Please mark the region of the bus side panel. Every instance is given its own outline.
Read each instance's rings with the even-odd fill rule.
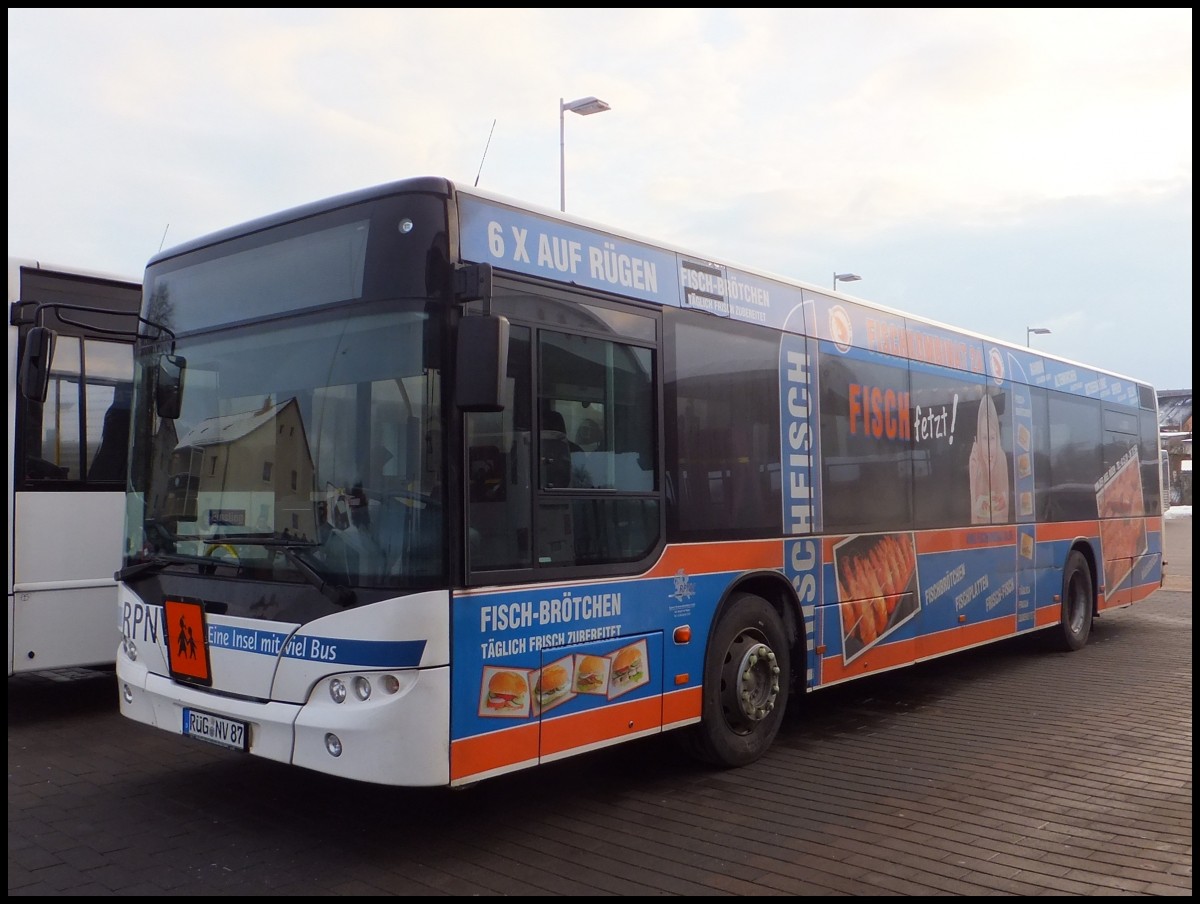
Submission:
[[[122,537],[120,529],[125,510],[124,494],[100,492],[77,493],[23,492],[15,493],[15,520],[21,527],[14,538],[13,589],[52,582],[65,581],[114,582],[114,572],[120,566]],[[111,626],[113,608],[111,600],[107,612]],[[93,525],[105,525],[103,530],[94,529]],[[86,525],[86,533],[75,525]]]
[[[562,584],[470,591],[457,594],[453,602],[453,657],[451,736],[451,779],[458,784],[656,732],[664,725],[675,727],[699,721],[705,650],[716,608],[737,576],[750,571],[782,570],[784,545],[778,540],[686,545],[668,548],[658,563],[644,576],[603,582]],[[568,683],[564,691],[542,706],[538,679],[552,666],[561,667]],[[680,627],[690,628],[690,641],[676,642],[673,631]]]
[[[53,669],[92,666],[111,666],[120,640],[113,616],[117,601],[117,585],[111,581],[106,585],[25,591],[17,590],[12,598],[11,661],[10,674]]]
[[[1036,525],[1037,559],[1039,567],[1036,600],[1036,620],[1039,628],[1059,623],[1061,616],[1061,599],[1064,567],[1068,553],[1076,542],[1085,541],[1091,549],[1099,571],[1095,588],[1099,599],[1103,601],[1103,571],[1099,568],[1100,557],[1099,524],[1096,520],[1047,523]]]
[[[1132,585],[1131,595],[1134,602],[1145,598],[1161,587],[1163,579],[1164,534],[1163,519],[1160,515],[1145,519],[1145,527],[1147,534],[1147,550],[1145,554],[1135,558],[1130,580]]]
[[[13,538],[12,658],[10,672],[16,672],[112,663],[121,637],[115,619],[117,592],[113,575],[121,560],[121,534],[118,529],[124,513],[124,496],[120,493],[85,493],[17,492],[14,501],[14,516],[20,527]],[[105,529],[82,532],[75,525],[110,525]]]
[[[833,684],[1006,638],[1035,627],[1032,602],[1038,578],[1046,569],[1039,569],[1032,534],[1020,525],[979,525],[967,528],[826,537],[822,540],[825,591],[819,611],[819,686]],[[1061,566],[1051,579],[1061,580]]]
[[[659,731],[663,725],[663,686],[697,687],[702,679],[703,642],[715,605],[730,578],[723,575],[688,576],[686,592],[674,576],[583,585],[530,587],[457,596],[454,605],[451,741],[451,780],[457,782],[477,779]],[[693,626],[694,642],[664,652],[663,632],[652,630],[672,621],[670,604],[679,606],[675,621]],[[542,674],[555,676],[553,686],[541,684]]]

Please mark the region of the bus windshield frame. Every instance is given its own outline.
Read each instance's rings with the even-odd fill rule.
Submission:
[[[153,263],[146,273],[146,313],[173,331],[174,342],[144,342],[136,348],[133,443],[123,576],[130,580],[165,570],[338,588],[330,597],[345,606],[358,587],[393,593],[446,584],[445,463],[441,448],[443,304],[428,295],[428,270],[444,230],[441,212],[426,205],[419,220],[388,199],[310,216]],[[178,418],[161,417],[154,404],[159,361],[168,353],[183,364],[182,409]],[[372,274],[372,265],[387,269],[387,279]],[[392,289],[375,293],[371,286],[388,284]]]

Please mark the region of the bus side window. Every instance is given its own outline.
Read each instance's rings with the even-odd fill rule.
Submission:
[[[510,329],[507,377],[503,388],[504,408],[499,412],[468,412],[465,417],[468,470],[467,550],[469,569],[483,571],[514,568],[529,568],[532,564],[531,534],[532,494],[531,480],[537,455],[542,454],[533,433],[530,362],[530,329],[515,323]]]
[[[123,384],[115,388],[112,401],[104,416],[100,443],[88,472],[88,479],[94,481],[119,481],[124,479],[130,423],[132,387],[128,384]],[[99,387],[92,387],[90,391],[94,391]]]
[[[79,379],[81,371],[81,341],[76,337],[60,335],[55,343],[48,389],[44,403],[25,402],[25,478],[31,480],[79,480],[82,476],[80,468],[81,447],[79,415],[82,394]]]
[[[564,416],[555,409],[548,407],[544,410],[541,439],[542,486],[548,488],[563,488],[571,485],[572,467],[572,452],[579,451],[579,447],[568,440]]]

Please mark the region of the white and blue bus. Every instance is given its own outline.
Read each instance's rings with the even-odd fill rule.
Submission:
[[[131,348],[142,296],[138,280],[9,257],[9,351],[8,429],[9,445],[8,542],[8,674],[79,667],[112,667],[120,635],[112,614],[118,597],[114,573],[123,563],[122,539],[133,366]],[[47,336],[50,329],[58,340],[38,351],[47,352],[45,385],[29,399],[17,390],[20,362],[33,349],[29,337]]]
[[[726,768],[753,762],[772,744],[790,696],[1033,631],[1070,651],[1086,644],[1094,617],[1149,596],[1162,582],[1162,520],[1155,390],[1144,382],[469,188],[430,176],[396,182],[265,217],[156,254],[144,273],[143,318],[170,330],[171,339],[138,341],[117,672],[123,716],[177,734],[346,778],[399,786],[457,786],[668,730],[700,758]]]

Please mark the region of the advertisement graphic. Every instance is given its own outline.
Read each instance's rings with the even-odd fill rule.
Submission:
[[[851,537],[834,546],[834,560],[843,637],[843,660],[848,663],[914,617],[920,610],[916,553],[911,533],[895,533],[879,535]]]
[[[1036,621],[1035,605],[1036,589],[1035,529],[1033,525],[1020,525],[1017,529],[1017,580],[1016,627],[1018,631],[1027,630],[1035,627]]]
[[[1128,579],[1135,559],[1147,552],[1147,535],[1143,512],[1143,494],[1140,463],[1137,447],[1132,447],[1121,460],[1097,485],[1097,505],[1100,516],[1100,535],[1104,561],[1106,589],[1111,596]]]
[[[489,666],[484,671],[479,709],[479,715],[485,717],[527,718],[531,712],[529,685],[529,673],[523,670],[501,669]]]
[[[817,409],[817,376],[806,338],[785,333],[781,338],[780,363],[780,402],[783,485],[783,519],[785,535],[809,534],[821,530],[819,474],[814,458],[816,427],[819,417]]]
[[[573,688],[575,693],[582,694],[607,695],[609,680],[609,672],[611,661],[608,657],[591,654],[580,654],[573,657]]]
[[[646,642],[643,640],[617,650],[611,657],[610,675],[607,699],[614,699],[648,683],[650,679]]]
[[[714,315],[757,324],[781,327],[787,314],[801,301],[801,289],[721,264],[686,257],[678,253],[538,213],[465,195],[460,198],[461,251],[464,259],[489,263],[501,268],[564,283],[612,292],[668,306],[698,309]]]
[[[697,685],[702,675],[703,643],[663,645],[664,624],[708,625],[729,577],[724,573],[689,574],[676,571],[659,576],[585,584],[531,586],[484,591],[456,597],[453,629],[458,642],[453,694],[452,739],[472,738],[545,719],[576,718],[610,705],[615,706],[663,693],[664,675],[689,675],[688,686]],[[778,562],[779,545],[771,560]]]
[[[574,695],[573,685],[574,681],[574,657],[566,656],[545,666],[537,673],[533,683],[532,701],[534,714],[543,713],[568,700]]]
[[[972,445],[969,460],[969,472],[971,503],[971,522],[975,524],[1004,523],[1008,521],[1010,512],[1009,473],[1007,458],[1001,444],[999,417],[994,403],[990,394],[985,394],[979,406],[975,439]]]

